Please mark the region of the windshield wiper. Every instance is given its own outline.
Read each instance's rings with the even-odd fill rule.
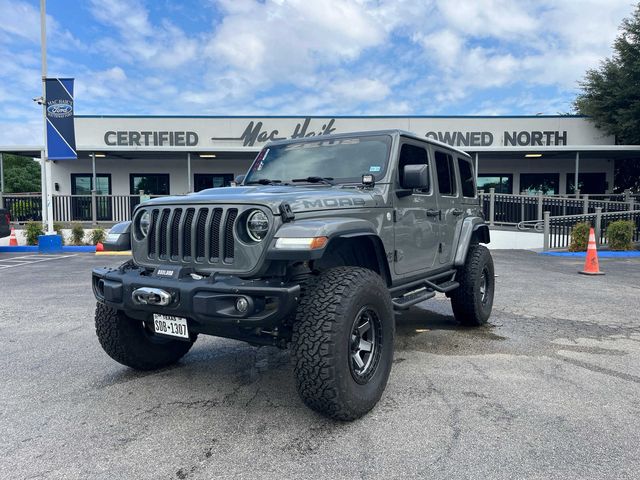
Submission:
[[[308,176],[310,177],[295,179],[290,180],[293,182],[300,182],[317,183],[321,183],[329,185],[333,185],[335,184],[331,181],[335,179],[332,177]]]
[[[277,179],[272,180],[272,179],[261,178],[261,179],[256,180],[252,180],[244,183],[245,185],[256,184],[267,185],[271,185],[279,183],[282,183],[282,181]]]

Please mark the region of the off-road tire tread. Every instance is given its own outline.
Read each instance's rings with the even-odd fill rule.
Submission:
[[[153,370],[165,367],[175,363],[189,351],[194,342],[172,340],[160,345],[151,343],[144,335],[141,327],[137,321],[127,317],[125,313],[107,306],[101,303],[97,303],[95,314],[95,322],[96,334],[103,349],[111,358],[124,365],[137,370]]]
[[[308,407],[334,419],[349,421],[360,417],[373,407],[362,408],[343,403],[336,378],[336,364],[334,357],[337,324],[344,320],[344,306],[341,300],[342,295],[362,285],[367,285],[367,288],[378,291],[382,298],[389,297],[389,308],[391,309],[390,297],[386,286],[378,274],[366,268],[354,267],[335,267],[308,281],[305,291],[298,306],[292,339],[292,356],[298,393]],[[393,338],[393,330],[389,337]]]
[[[477,309],[479,303],[476,294],[475,285],[477,278],[482,272],[482,267],[486,260],[490,265],[490,274],[493,275],[493,262],[489,251],[485,246],[474,244],[470,245],[465,263],[458,271],[457,280],[461,286],[454,290],[450,295],[452,307],[456,320],[464,326],[475,327],[483,325],[486,321]]]

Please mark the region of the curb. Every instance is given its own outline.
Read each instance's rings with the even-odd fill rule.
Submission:
[[[130,251],[97,251],[96,250],[95,255],[107,256],[114,255],[119,256],[117,255],[124,256],[132,256],[132,252]]]
[[[12,247],[8,246],[0,246],[0,253],[37,253],[40,251],[38,246],[17,246]],[[62,252],[95,252],[95,246],[62,246]]]
[[[603,258],[640,258],[640,251],[598,251],[598,257]],[[561,257],[585,257],[587,252],[541,252],[538,254],[543,255]]]

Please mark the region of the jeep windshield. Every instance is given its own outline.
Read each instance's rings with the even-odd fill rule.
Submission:
[[[361,182],[363,174],[372,174],[377,181],[384,176],[387,166],[391,144],[391,137],[387,135],[373,135],[367,136],[345,137],[298,142],[267,146],[258,154],[245,179],[244,184],[292,183],[292,181],[299,182],[306,179],[308,183],[323,184]]]

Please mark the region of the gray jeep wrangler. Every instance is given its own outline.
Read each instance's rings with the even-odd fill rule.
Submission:
[[[237,187],[211,189],[189,195],[154,199],[138,206],[132,216],[131,241],[133,258],[116,269],[101,268],[93,270],[93,290],[98,302],[95,317],[97,335],[104,350],[115,360],[134,369],[151,370],[173,364],[188,352],[200,333],[247,341],[252,345],[291,346],[298,393],[306,405],[330,417],[350,421],[368,412],[382,396],[392,366],[394,342],[394,312],[434,297],[438,291],[450,297],[456,320],[469,327],[485,324],[491,312],[494,292],[494,266],[488,249],[480,244],[489,242],[489,231],[480,212],[472,163],[468,154],[441,143],[396,130],[334,135],[274,142],[265,146]]]

